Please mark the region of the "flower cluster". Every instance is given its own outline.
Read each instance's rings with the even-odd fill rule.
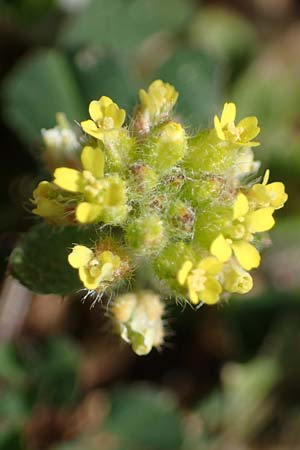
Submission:
[[[260,145],[255,140],[260,131],[256,117],[246,117],[235,124],[236,108],[235,103],[225,103],[221,117],[215,116],[214,126],[189,137],[184,126],[171,116],[178,97],[175,87],[156,79],[148,89],[139,91],[140,103],[130,121],[125,124],[126,112],[109,98],[104,96],[88,105],[90,118],[81,122],[81,134],[68,150],[68,159],[60,158],[65,164],[55,166],[52,181],[42,181],[33,193],[34,213],[55,226],[70,224],[81,227],[88,232],[91,227],[96,227],[100,238],[89,247],[78,241],[69,255],[68,261],[72,268],[77,269],[83,287],[101,294],[107,290],[113,295],[120,286],[123,291],[113,302],[111,310],[118,332],[125,341],[130,343],[137,354],[146,354],[153,347],[159,347],[163,341],[162,304],[157,294],[146,291],[135,292],[135,286],[149,286],[195,305],[200,303],[215,304],[233,293],[244,294],[251,290],[253,281],[249,271],[260,265],[261,234],[274,227],[274,212],[283,206],[288,198],[282,182],[269,182],[269,170],[261,182],[256,182],[259,162],[255,161],[252,148]],[[57,139],[57,146],[65,146],[65,141]],[[52,135],[44,129],[43,136],[48,138]],[[119,284],[130,276],[130,283]]]

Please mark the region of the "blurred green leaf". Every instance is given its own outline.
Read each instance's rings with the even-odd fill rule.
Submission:
[[[176,53],[158,69],[155,77],[160,78],[174,85],[180,93],[177,108],[178,113],[183,115],[188,125],[193,124],[199,126],[208,126],[208,120],[216,110],[217,106],[221,101],[221,89],[220,68],[213,59],[206,54],[198,51],[191,51],[183,50]]]
[[[75,66],[78,78],[86,103],[103,95],[109,96],[122,107],[128,110],[132,109],[136,100],[136,85],[130,77],[127,69],[120,61],[115,58],[107,56],[107,57],[100,56],[95,52],[83,51],[78,54],[75,59]]]
[[[20,19],[25,22],[32,23],[42,19],[53,9],[55,4],[55,0],[0,0],[0,12],[4,14],[8,14],[13,17]]]
[[[191,23],[189,29],[189,33],[191,44],[198,48],[206,51],[222,60],[225,59],[232,64],[243,62],[248,62],[249,57],[254,51],[257,45],[257,38],[255,29],[250,22],[247,21],[244,16],[240,15],[235,11],[223,8],[212,6],[203,8],[196,14]],[[230,67],[231,71],[234,68]]]
[[[183,431],[181,422],[172,397],[165,392],[160,392],[149,386],[141,385],[137,387],[125,388],[114,391],[111,400],[111,412],[105,426],[108,431],[119,437],[123,444],[123,448],[129,449],[166,450],[175,450],[180,448],[183,438]]]
[[[24,450],[24,443],[21,434],[19,430],[12,427],[6,430],[1,430],[0,435],[0,450]]]
[[[110,2],[105,0],[93,0],[82,13],[73,20],[68,28],[63,30],[60,39],[62,43],[73,46],[84,44],[90,44],[96,46],[102,46],[122,52],[135,49],[146,38],[152,34],[161,30],[178,30],[190,16],[193,10],[191,1],[179,0],[164,0],[163,2],[159,0],[115,0]]]
[[[82,285],[78,277],[78,273],[68,263],[67,258],[74,243],[78,243],[90,245],[93,244],[96,237],[95,229],[92,226],[89,231],[70,226],[62,228],[54,228],[45,224],[38,224],[31,229],[24,237],[20,244],[13,251],[10,260],[10,269],[13,276],[17,278],[20,282],[33,291],[39,293],[47,294],[51,293],[61,295],[66,295],[73,291],[80,289]]]
[[[33,387],[33,398],[37,401],[42,401],[57,405],[67,405],[73,402],[76,396],[77,384],[77,374],[80,354],[79,349],[74,342],[66,337],[60,336],[55,336],[41,342],[33,358],[27,358],[25,363],[30,371],[28,377]]]
[[[0,344],[0,378],[2,378],[6,381],[15,385],[19,384],[23,382],[25,378],[25,372],[16,354],[14,345],[9,342]]]
[[[300,86],[299,71],[300,67],[298,58],[300,39],[300,29],[296,28],[277,42],[269,46],[260,56],[242,75],[233,86],[230,97],[237,103],[239,117],[254,115],[258,117],[262,131],[259,139],[263,146],[263,150],[259,154],[259,158],[268,166],[275,169],[277,174],[284,177],[300,175],[300,160],[299,156],[300,146],[300,136],[298,125],[300,118]]]
[[[6,422],[10,426],[13,424],[18,424],[18,422],[24,419],[28,416],[28,407],[24,398],[21,391],[10,388],[6,388],[4,392],[1,393],[0,412],[0,423]]]
[[[55,114],[62,110],[70,120],[74,119],[79,120],[85,118],[86,114],[86,109],[73,73],[68,61],[65,56],[55,50],[43,50],[35,54],[29,56],[16,65],[13,71],[10,73],[3,86],[4,106],[4,114],[8,123],[27,144],[32,144],[32,141],[39,138],[41,129],[51,127],[55,125]]]
[[[282,375],[280,367],[277,361],[274,357],[260,356],[243,365],[233,364],[226,365],[223,371],[224,396],[225,408],[223,422],[224,429],[230,429],[234,435],[243,439],[247,439],[258,434],[272,413],[274,405],[270,397],[272,391],[279,381]]]

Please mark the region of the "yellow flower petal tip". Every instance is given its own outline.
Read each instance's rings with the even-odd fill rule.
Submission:
[[[63,189],[74,193],[79,192],[80,188],[81,178],[81,173],[78,171],[74,169],[62,167],[63,168],[57,168],[54,172],[54,183],[58,186]]]
[[[212,243],[210,249],[211,254],[217,257],[221,262],[225,262],[230,258],[232,253],[230,245],[227,240],[226,240],[222,234],[220,234]]]

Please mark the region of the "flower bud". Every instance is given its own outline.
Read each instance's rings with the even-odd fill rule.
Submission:
[[[181,125],[175,122],[169,122],[157,127],[152,135],[143,146],[141,151],[143,160],[148,164],[156,171],[161,174],[168,171],[182,159],[186,151],[187,143],[185,132]]]
[[[161,250],[165,244],[166,239],[164,223],[159,216],[154,215],[152,216],[142,217],[130,223],[126,231],[126,239],[127,245],[139,253],[142,254],[152,253]]]
[[[135,293],[129,293],[116,298],[113,303],[111,310],[116,329],[123,340],[131,345],[134,352],[138,355],[146,355],[155,347],[159,348],[163,343],[164,334],[162,317],[164,312],[164,308],[159,296],[149,291],[142,291]]]

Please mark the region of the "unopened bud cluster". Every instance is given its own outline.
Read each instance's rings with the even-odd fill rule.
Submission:
[[[232,103],[225,103],[221,117],[215,116],[212,128],[189,135],[183,125],[174,119],[171,113],[179,96],[174,87],[157,79],[145,90],[139,92],[140,103],[130,121],[126,122],[126,112],[105,95],[89,104],[89,118],[81,123],[81,134],[75,134],[67,121],[52,130],[42,130],[47,161],[52,154],[53,177],[51,181],[42,181],[33,192],[33,212],[55,226],[71,224],[88,229],[95,226],[99,231],[99,240],[88,247],[79,242],[71,250],[67,261],[77,272],[84,288],[101,294],[107,290],[113,295],[122,280],[130,280],[125,290],[113,300],[111,310],[116,329],[124,340],[130,343],[137,354],[147,354],[153,346],[159,347],[163,341],[162,315],[164,309],[158,295],[140,289],[148,274],[146,289],[150,286],[162,286],[164,291],[191,304],[214,304],[234,293],[244,294],[251,290],[253,283],[249,270],[259,267],[260,255],[257,247],[262,235],[273,227],[275,210],[281,208],[288,199],[282,182],[269,182],[269,170],[260,182],[256,182],[259,162],[255,161],[252,148],[259,145],[255,140],[260,131],[256,117],[247,117],[236,123],[236,106]],[[139,289],[135,293],[135,282]]]

